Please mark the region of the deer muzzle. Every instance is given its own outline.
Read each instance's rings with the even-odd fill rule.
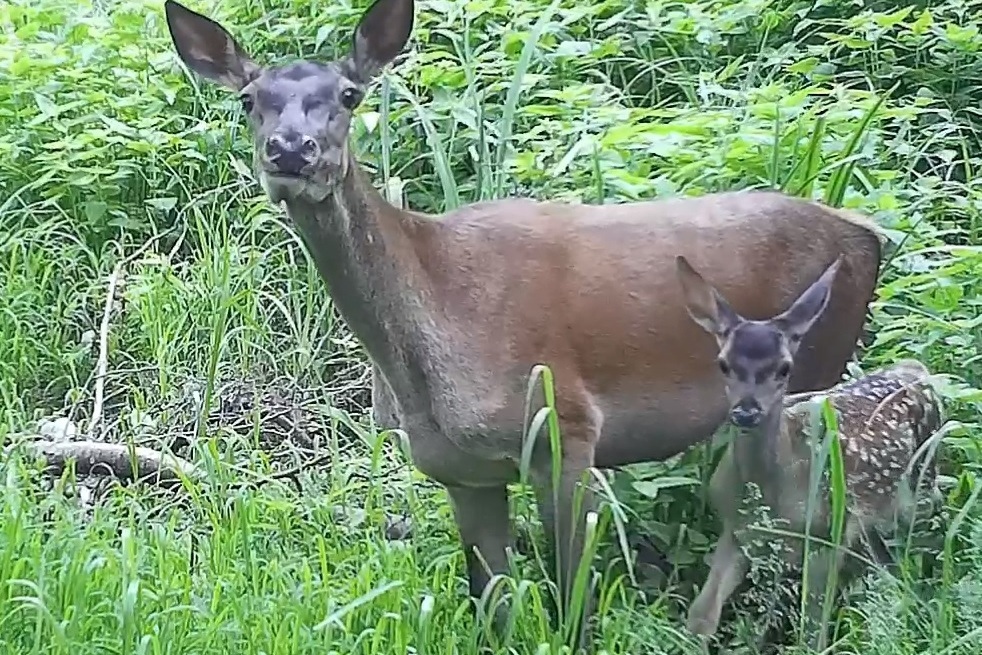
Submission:
[[[269,173],[293,176],[298,176],[309,174],[320,157],[320,148],[314,139],[295,132],[287,133],[274,133],[267,140],[264,147],[264,156]]]
[[[753,399],[743,399],[731,408],[730,415],[730,421],[739,428],[752,428],[757,426],[760,422],[763,415],[763,411],[759,403]]]

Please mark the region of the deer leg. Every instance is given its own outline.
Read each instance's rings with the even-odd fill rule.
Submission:
[[[749,570],[750,562],[742,550],[734,532],[734,526],[729,522],[724,520],[723,530],[713,553],[709,575],[700,592],[690,606],[687,619],[687,627],[691,633],[708,636],[714,635],[718,627],[723,605],[741,583]]]
[[[566,427],[564,434],[561,468],[557,485],[553,484],[552,465],[537,467],[534,481],[540,514],[548,539],[553,562],[556,568],[556,581],[559,592],[562,617],[572,620],[574,582],[584,553],[586,520],[588,513],[596,509],[596,500],[588,482],[587,471],[593,464],[593,450],[591,442],[577,441],[571,438],[570,429]],[[579,613],[578,644],[586,643],[586,628],[593,609],[593,591],[588,585]]]
[[[476,599],[481,598],[493,576],[509,572],[507,548],[512,545],[512,536],[507,486],[479,487],[447,486],[465,555],[470,595]],[[507,612],[504,607],[499,606],[494,615],[495,628],[501,630],[507,618]]]
[[[848,572],[844,567],[848,548],[858,540],[860,525],[855,521],[848,521],[840,546],[836,548],[816,544],[816,551],[808,563],[806,582],[807,582],[807,593],[805,601],[805,621],[804,630],[807,641],[816,651],[821,652],[826,648],[827,628],[824,619],[823,607],[826,595],[826,588],[830,573],[835,572],[834,586],[831,590],[833,602],[843,583],[843,575]]]
[[[376,428],[382,430],[392,429],[399,427],[399,416],[394,396],[388,383],[377,364],[372,362],[371,390],[372,406],[372,418]]]

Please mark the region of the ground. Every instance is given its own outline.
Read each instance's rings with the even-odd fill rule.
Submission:
[[[445,493],[412,469],[393,442],[371,426],[368,365],[283,214],[268,203],[249,171],[249,138],[235,96],[189,78],[173,53],[159,1],[14,0],[0,7],[0,440],[8,447],[0,464],[0,653],[45,653],[475,653],[482,634],[468,607],[461,554]],[[843,653],[951,655],[976,652],[982,617],[982,510],[977,506],[982,362],[978,290],[982,276],[982,144],[976,131],[982,50],[979,20],[963,2],[728,0],[667,1],[419,0],[412,52],[369,93],[356,121],[352,148],[392,199],[426,211],[511,194],[597,203],[752,187],[775,188],[871,214],[887,235],[887,254],[859,367],[915,356],[941,375],[951,420],[942,444],[944,512],[917,538],[893,545],[901,566],[854,589],[835,616]],[[674,460],[619,472],[611,486],[622,514],[601,531],[597,569],[604,575],[595,646],[608,654],[703,652],[684,628],[684,614],[719,528],[701,486],[719,453],[702,446]],[[365,3],[189,2],[224,21],[258,58],[330,57],[341,51]],[[195,467],[195,477],[171,483],[115,483],[103,471],[47,470],[18,443],[88,437],[171,450]],[[545,572],[530,546],[520,555],[514,631],[490,647],[498,653],[562,653],[562,635],[548,629]],[[756,652],[757,619],[769,614],[766,561],[756,584],[727,613],[718,643],[733,652]],[[513,511],[534,546],[541,535],[531,494],[518,488]],[[639,559],[629,576],[621,548]],[[652,564],[666,552],[668,574]]]

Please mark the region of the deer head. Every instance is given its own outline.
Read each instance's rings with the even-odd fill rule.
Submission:
[[[774,408],[779,410],[788,385],[796,353],[803,337],[818,319],[828,305],[833,281],[841,263],[841,255],[783,313],[766,320],[748,320],[734,311],[725,298],[696,271],[683,256],[676,256],[677,273],[688,312],[693,321],[716,338],[718,346],[718,366],[724,377],[727,397],[730,404],[729,421],[741,428],[756,427]]]
[[[254,142],[254,165],[263,186],[274,202],[290,198],[302,198],[316,203],[325,199],[346,175],[348,162],[347,142],[351,118],[363,97],[366,87],[384,67],[401,52],[409,38],[414,22],[414,0],[377,0],[364,14],[354,32],[350,53],[340,60],[324,63],[303,60],[276,67],[258,65],[222,26],[172,0],[166,0],[165,8],[168,27],[179,57],[196,74],[238,93],[251,126]]]

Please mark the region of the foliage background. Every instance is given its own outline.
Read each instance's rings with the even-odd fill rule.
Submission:
[[[461,558],[444,494],[409,467],[371,427],[364,352],[343,325],[292,229],[263,197],[249,170],[249,140],[235,97],[189,79],[176,61],[157,0],[10,0],[0,13],[0,435],[34,431],[41,419],[68,415],[81,426],[90,418],[99,328],[111,270],[153,239],[124,269],[108,339],[106,439],[181,447],[209,470],[209,484],[175,496],[140,488],[99,489],[99,502],[68,474],[52,486],[28,460],[4,458],[0,537],[0,644],[5,652],[238,653],[474,652],[479,633],[467,610]],[[429,212],[512,193],[596,203],[752,187],[773,187],[871,213],[892,241],[862,358],[863,368],[911,355],[951,378],[949,414],[963,424],[945,439],[946,515],[934,531],[942,550],[905,556],[900,578],[879,578],[840,613],[846,649],[866,653],[969,653],[982,627],[982,535],[978,506],[982,253],[982,191],[975,171],[982,166],[979,1],[621,0],[420,0],[411,52],[365,100],[352,139],[361,160],[396,199]],[[719,530],[696,483],[707,476],[713,453],[703,447],[667,463],[636,467],[615,481],[635,547],[663,549],[678,568],[658,584],[633,586],[610,543],[599,644],[608,653],[700,652],[681,627],[680,613],[707,570],[701,559]],[[227,24],[255,56],[332,58],[342,52],[364,2],[212,1],[191,4]],[[294,446],[267,447],[270,403],[301,410],[328,463],[303,475],[302,495],[284,484],[245,485],[304,455]],[[515,630],[498,652],[562,652],[545,624],[543,574],[529,558]],[[732,616],[723,640],[746,652],[755,606],[751,599]],[[535,528],[538,523],[528,494],[518,494],[514,511]],[[413,525],[411,539],[391,538],[392,512]]]

